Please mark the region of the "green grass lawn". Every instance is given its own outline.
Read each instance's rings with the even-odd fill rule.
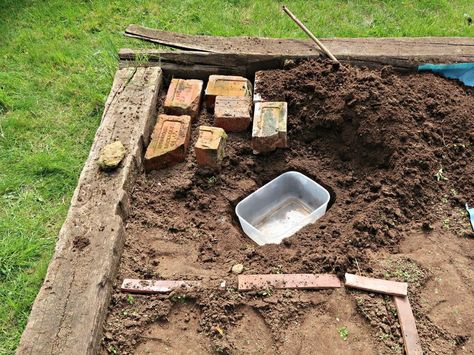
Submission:
[[[0,354],[14,353],[36,294],[42,282],[82,166],[88,154],[117,65],[117,50],[121,47],[151,47],[151,44],[126,38],[122,35],[124,28],[131,23],[167,30],[196,34],[223,35],[246,35],[276,37],[306,37],[280,10],[281,3],[270,0],[200,0],[132,1],[54,0],[48,1],[0,0],[0,301]],[[474,26],[466,25],[464,13],[474,15],[474,5],[471,0],[448,1],[442,0],[333,1],[329,0],[313,1],[286,1],[290,9],[305,22],[320,37],[340,36],[351,37],[376,36],[474,36]]]

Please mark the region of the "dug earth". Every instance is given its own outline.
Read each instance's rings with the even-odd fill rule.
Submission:
[[[233,265],[242,264],[242,274],[271,273],[333,273],[342,278],[345,272],[409,283],[408,291],[423,349],[426,354],[465,354],[474,352],[474,309],[472,305],[474,290],[474,239],[464,208],[466,201],[474,205],[474,148],[474,90],[432,74],[400,74],[387,67],[375,70],[345,65],[336,70],[326,61],[304,61],[283,69],[257,73],[259,93],[263,100],[288,103],[287,147],[265,154],[253,154],[250,130],[228,134],[221,171],[203,173],[198,167],[194,153],[188,153],[183,162],[141,175],[135,185],[131,201],[132,209],[126,228],[126,242],[104,330],[101,354],[195,354],[218,353],[243,354],[386,354],[403,353],[403,343],[392,297],[341,288],[322,291],[269,289],[260,291],[238,292]],[[277,245],[258,246],[242,233],[234,212],[235,204],[259,187],[286,171],[299,171],[321,184],[332,193],[327,215]],[[197,290],[176,290],[164,295],[131,295],[119,291],[124,278],[186,280],[201,280],[202,287]],[[192,124],[191,147],[196,143],[199,125],[214,126],[214,117],[204,109]]]

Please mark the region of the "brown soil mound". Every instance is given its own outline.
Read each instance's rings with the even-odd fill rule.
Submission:
[[[289,107],[288,139],[290,148],[262,156],[252,155],[250,133],[230,134],[223,168],[220,174],[210,175],[198,171],[193,153],[188,154],[186,163],[139,177],[132,198],[132,212],[127,225],[127,238],[116,287],[126,278],[202,279],[206,286],[202,290],[161,296],[127,296],[116,289],[105,328],[104,351],[125,353],[195,353],[218,351],[234,353],[290,353],[298,347],[300,353],[325,352],[358,353],[393,352],[401,349],[400,330],[389,298],[344,291],[275,291],[241,293],[235,292],[236,278],[229,271],[234,263],[244,263],[244,273],[337,273],[340,277],[346,272],[410,281],[410,293],[425,351],[444,353],[457,351],[468,342],[473,323],[457,328],[433,322],[420,305],[420,292],[432,278],[432,271],[400,253],[402,242],[417,233],[421,238],[443,228],[452,240],[472,235],[463,209],[466,201],[474,202],[473,176],[474,110],[473,90],[431,74],[398,74],[387,68],[372,70],[345,66],[336,71],[329,62],[307,61],[290,68],[265,72],[260,86],[263,99],[288,101]],[[331,193],[331,205],[325,217],[278,245],[257,246],[243,234],[234,213],[236,203],[260,186],[288,170],[299,171],[325,186]],[[353,337],[352,343],[342,340],[337,331],[343,325],[349,328]],[[198,124],[213,124],[212,116],[203,111]],[[227,281],[227,290],[217,290],[222,279]],[[463,278],[472,291],[472,275]],[[314,328],[320,334],[312,339]],[[197,138],[194,124],[193,141]]]

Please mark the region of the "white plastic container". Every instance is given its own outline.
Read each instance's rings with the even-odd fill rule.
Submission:
[[[308,224],[313,223],[325,214],[330,197],[329,192],[320,185],[299,172],[286,172],[265,185],[241,201],[236,207],[236,212],[244,232],[259,245],[270,244],[279,244],[285,238],[289,237]]]

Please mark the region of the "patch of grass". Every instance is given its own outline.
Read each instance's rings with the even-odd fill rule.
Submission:
[[[151,44],[126,38],[122,34],[127,24],[134,23],[161,29],[195,34],[264,36],[305,38],[304,34],[280,9],[281,3],[273,0],[203,0],[167,1],[83,0],[77,1],[1,0],[0,5],[0,125],[0,300],[0,354],[12,354],[17,345],[33,301],[45,275],[61,224],[64,220],[81,168],[88,154],[117,65],[117,52],[120,47],[155,47]],[[315,3],[299,0],[290,0],[285,3],[320,37],[341,36],[474,36],[474,26],[467,26],[463,13],[472,13],[472,0],[378,1],[363,0],[356,2],[322,0]]]
[[[172,302],[176,303],[181,302],[179,303],[184,303],[188,301],[189,301],[189,297],[187,295],[183,295],[177,294],[176,295],[172,295],[170,299]]]
[[[344,326],[337,329],[337,330],[342,340],[347,341],[349,335],[349,331],[347,327],[348,326]]]
[[[405,258],[398,258],[396,259],[389,259],[386,264],[386,273],[384,276],[388,279],[394,279],[398,281],[410,283],[410,287],[416,287],[423,283],[428,276],[426,272],[422,269],[412,260]]]
[[[449,179],[443,174],[445,174],[443,170],[443,168],[440,168],[434,175],[434,176],[438,182],[441,181],[446,181]]]

